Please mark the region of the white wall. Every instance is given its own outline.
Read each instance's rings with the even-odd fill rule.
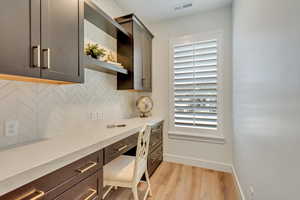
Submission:
[[[300,62],[299,58],[300,52],[300,0],[235,0],[234,13],[234,136],[234,162],[244,191],[250,200],[247,190],[252,184],[255,192],[253,200],[288,200],[299,199],[300,161],[300,125]]]
[[[231,68],[232,36],[232,12],[230,7],[227,7],[195,15],[189,16],[176,19],[164,21],[158,24],[150,24],[149,27],[155,36],[153,43],[153,92],[152,96],[155,104],[154,110],[154,114],[163,115],[167,120],[169,113],[169,101],[168,97],[169,89],[169,38],[201,33],[220,31],[224,31],[224,65],[222,66],[224,70],[224,88],[225,120],[225,127],[223,133],[226,140],[226,144],[216,144],[201,142],[181,141],[172,139],[168,139],[167,130],[168,121],[165,123],[166,127],[165,136],[165,154],[173,157],[175,156],[179,156],[179,160],[182,156],[190,160],[199,159],[204,160],[229,164],[232,164],[232,157],[231,138],[232,133],[231,120]]]
[[[56,85],[32,83],[28,83],[13,81],[0,80],[0,148],[6,148],[11,145],[22,144],[45,138],[56,136],[65,132],[65,124],[77,124],[84,123],[89,117],[89,112],[100,112],[103,116],[104,120],[100,121],[100,123],[106,120],[131,117],[136,115],[135,107],[136,93],[116,90],[117,86],[116,76],[89,70],[86,70],[86,78],[84,84],[61,85]],[[85,41],[91,41],[98,42],[108,48],[116,51],[116,41],[109,36],[105,35],[91,24],[87,22],[85,24]],[[100,7],[112,17],[116,17],[124,14],[112,0],[95,0]],[[19,136],[7,137],[4,132],[4,125],[6,120],[19,120]]]

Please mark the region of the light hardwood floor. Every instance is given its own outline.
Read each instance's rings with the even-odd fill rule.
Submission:
[[[221,172],[189,166],[173,163],[163,162],[151,178],[151,187],[154,195],[146,200],[240,200],[234,182],[232,175],[228,173]],[[105,200],[133,200],[132,194],[130,189],[118,188],[118,189],[110,193]],[[147,186],[143,183],[139,185],[139,195],[141,200],[143,199],[143,192]]]

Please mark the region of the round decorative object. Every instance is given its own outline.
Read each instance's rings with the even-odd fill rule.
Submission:
[[[147,96],[141,96],[141,97],[137,99],[136,104],[136,106],[140,113],[140,117],[149,117],[151,114],[151,112],[153,108],[153,102],[151,98]]]

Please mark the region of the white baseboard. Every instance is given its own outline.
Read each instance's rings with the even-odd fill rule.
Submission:
[[[239,180],[238,176],[234,167],[233,165],[232,168],[232,174],[234,177],[236,185],[238,188],[241,198],[241,200],[246,200],[244,193]]]
[[[219,171],[232,173],[232,165],[220,162],[211,161],[194,158],[192,157],[180,156],[172,154],[165,154],[164,157],[164,161],[178,163],[192,166],[204,168]]]
[[[244,193],[242,188],[237,174],[235,169],[233,165],[225,163],[213,161],[199,159],[197,158],[182,156],[180,156],[172,154],[164,154],[164,161],[171,162],[188,165],[198,167],[215,170],[218,171],[227,172],[232,174],[235,180],[236,186],[237,187],[241,197],[241,200],[246,200]]]

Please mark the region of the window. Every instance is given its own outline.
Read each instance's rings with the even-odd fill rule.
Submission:
[[[171,114],[170,119],[173,130],[184,132],[205,133],[214,133],[218,132],[219,126],[219,112],[220,114],[219,103],[219,56],[220,52],[218,35],[211,37],[184,37],[171,42],[171,92]]]

